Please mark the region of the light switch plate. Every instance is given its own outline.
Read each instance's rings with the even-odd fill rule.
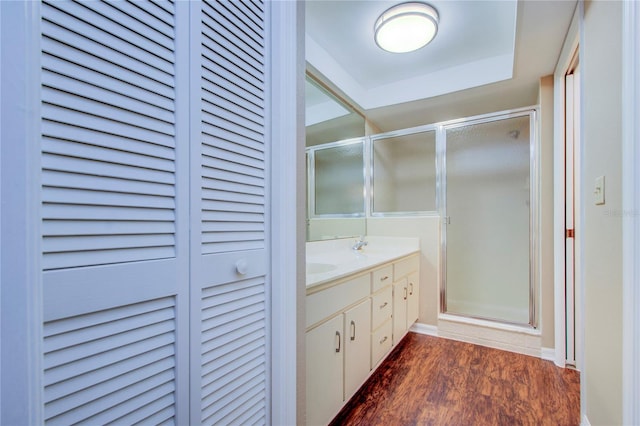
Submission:
[[[594,197],[594,201],[596,205],[605,205],[605,176],[600,176],[595,179]]]

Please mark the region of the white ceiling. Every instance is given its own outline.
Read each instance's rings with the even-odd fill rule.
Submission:
[[[397,2],[378,0],[311,0],[306,2],[306,58],[309,64],[361,108],[380,130],[385,131],[488,112],[536,104],[539,77],[552,74],[575,8],[576,0],[539,1],[535,0],[427,0],[440,14],[440,23],[437,36],[430,44],[417,51],[405,54],[388,53],[378,48],[373,40],[373,25],[379,14]]]

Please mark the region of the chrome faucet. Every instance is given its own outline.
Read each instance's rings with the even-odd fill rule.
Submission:
[[[353,250],[362,250],[362,248],[368,244],[368,243],[369,242],[365,241],[365,237],[364,235],[360,237],[360,238],[352,247]]]

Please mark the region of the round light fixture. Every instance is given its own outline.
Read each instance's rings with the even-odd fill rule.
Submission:
[[[438,27],[439,17],[436,9],[426,3],[418,2],[408,2],[393,6],[380,15],[374,26],[374,36],[376,44],[384,50],[395,53],[404,53],[416,50],[428,44],[435,37]]]

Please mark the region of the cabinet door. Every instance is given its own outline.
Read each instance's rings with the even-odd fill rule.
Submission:
[[[306,399],[307,425],[327,425],[343,405],[343,356],[344,350],[343,327],[343,315],[340,315],[306,333]]]
[[[407,328],[410,328],[413,324],[418,319],[419,311],[419,275],[417,271],[410,274],[408,278],[408,289],[407,312]]]
[[[369,298],[345,313],[345,382],[344,384],[345,400],[348,400],[357,390],[364,381],[370,371],[371,317],[371,299]]]
[[[393,345],[397,344],[404,335],[407,328],[407,312],[408,282],[407,278],[403,278],[402,280],[398,281],[393,284]]]

